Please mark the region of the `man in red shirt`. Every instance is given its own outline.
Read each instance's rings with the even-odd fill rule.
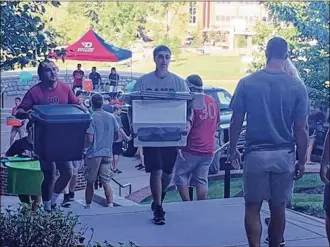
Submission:
[[[11,130],[10,141],[10,147],[14,142],[15,138],[18,133],[20,139],[24,137],[25,130],[24,129],[24,121],[22,121],[20,126],[13,126]],[[15,100],[15,106],[12,110],[12,116],[15,116],[17,109],[18,105],[21,103],[21,99],[20,97],[16,97]]]
[[[82,84],[84,76],[84,71],[81,70],[82,65],[80,64],[77,65],[77,71],[76,69],[73,73],[73,88],[71,89],[76,90],[74,89],[78,88],[82,89]]]
[[[44,61],[39,64],[38,71],[38,75],[41,82],[35,85],[27,91],[16,113],[16,117],[20,119],[26,119],[31,111],[34,105],[68,104],[79,104],[78,100],[71,90],[69,86],[59,81],[57,76],[58,68],[52,61]],[[40,164],[44,177],[41,188],[43,201],[45,210],[50,211],[52,207],[55,207],[57,198],[67,185],[72,176],[72,162],[47,162],[40,160]],[[56,174],[56,169],[58,169],[60,174],[54,186],[54,182]]]
[[[196,186],[197,200],[204,200],[207,198],[208,184],[208,176],[209,168],[213,159],[215,147],[215,137],[219,120],[219,108],[216,100],[204,93],[204,109],[192,109],[192,124],[188,135],[187,146],[181,148],[178,153],[178,156],[175,167],[175,171],[174,182],[178,189],[183,201],[189,201],[189,192],[188,188],[189,184],[189,179],[191,176],[193,186]],[[191,92],[203,93],[203,86],[202,79],[197,75],[191,75],[186,80]]]

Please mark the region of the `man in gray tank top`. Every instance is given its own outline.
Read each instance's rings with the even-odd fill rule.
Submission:
[[[230,106],[233,112],[230,128],[230,160],[233,166],[239,169],[239,155],[236,148],[237,142],[245,115],[247,116],[247,124],[245,156],[243,175],[244,185],[244,196],[246,208],[245,215],[245,226],[250,246],[260,246],[260,239],[262,228],[260,221],[260,211],[263,200],[269,201],[271,216],[268,230],[270,247],[281,246],[285,223],[285,212],[286,204],[292,193],[294,179],[300,179],[305,172],[306,153],[308,145],[307,120],[308,114],[308,99],[306,87],[302,83],[291,76],[284,71],[284,63],[288,56],[288,46],[285,40],[276,36],[268,41],[266,52],[267,64],[265,68],[250,75],[240,80],[233,97]],[[295,146],[297,146],[298,154],[298,160],[296,164]]]

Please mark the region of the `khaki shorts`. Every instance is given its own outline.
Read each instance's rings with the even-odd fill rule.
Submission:
[[[99,175],[101,183],[110,183],[114,173],[111,166],[112,166],[112,157],[93,157],[91,158],[86,158],[84,161],[85,170],[84,175],[87,182],[88,183],[94,183]]]
[[[286,203],[291,199],[294,181],[295,160],[296,156],[294,150],[287,149],[285,150],[263,151],[252,151],[247,154],[245,158],[243,175],[244,187],[244,197],[246,202],[259,203],[265,200],[271,203]]]

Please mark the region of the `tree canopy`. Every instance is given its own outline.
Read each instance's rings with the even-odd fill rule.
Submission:
[[[329,105],[330,88],[326,86],[326,82],[329,81],[329,2],[324,1],[316,2],[272,2],[266,3],[271,15],[276,22],[272,25],[260,22],[254,27],[257,34],[254,41],[259,46],[260,51],[254,53],[253,69],[257,70],[263,67],[265,62],[264,56],[265,44],[272,36],[281,36],[287,40],[291,49],[291,59],[298,69],[303,79],[309,90],[309,94],[313,104],[327,106]]]
[[[42,21],[40,17],[46,11],[45,6],[50,4],[55,7],[59,6],[59,2],[55,1],[51,2],[40,2],[35,1],[31,2],[10,1],[4,2],[1,1],[1,43],[0,50],[2,58],[0,64],[1,70],[13,69],[17,66],[23,67],[30,63],[35,64],[38,58],[48,53],[48,49],[56,47],[54,34],[50,30],[46,30],[45,27],[46,23],[50,21]]]

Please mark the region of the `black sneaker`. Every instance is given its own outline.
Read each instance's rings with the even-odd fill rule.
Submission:
[[[146,170],[145,169],[145,167],[141,165],[138,169],[140,171]]]
[[[74,201],[74,199],[75,195],[74,192],[69,192],[69,199],[70,201]]]
[[[281,243],[280,242],[280,247],[286,246],[284,245],[286,244],[285,241],[283,236]],[[267,244],[269,244],[269,237],[267,237],[264,242]]]
[[[153,211],[155,211],[156,207],[156,203],[155,205],[154,200],[151,205],[152,212]],[[163,192],[162,195],[161,203],[163,203],[164,200],[166,195],[166,192]]]
[[[163,210],[162,206],[157,206],[154,212],[154,214],[153,223],[157,225],[164,225],[166,223],[165,219],[164,215],[165,217],[165,212]]]
[[[62,207],[67,208],[71,206],[71,202],[70,198],[65,198],[61,204]]]
[[[140,163],[141,164],[136,165],[135,168],[139,168],[144,166]]]

